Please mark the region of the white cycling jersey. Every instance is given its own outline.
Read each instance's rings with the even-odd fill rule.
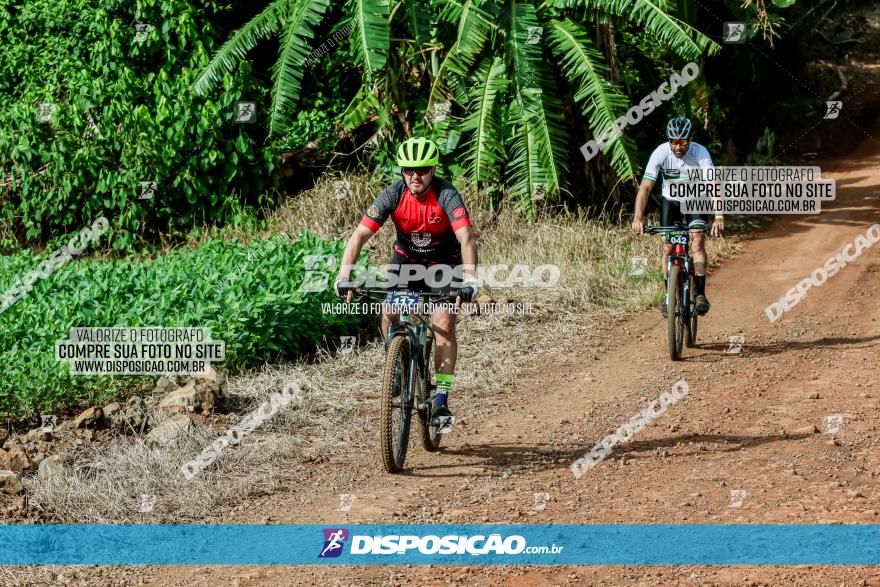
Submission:
[[[669,196],[669,188],[670,182],[681,181],[688,181],[687,169],[707,169],[715,167],[708,150],[701,144],[691,141],[688,150],[682,158],[676,157],[671,148],[670,144],[666,142],[658,146],[650,156],[643,178],[656,183],[659,177],[663,179],[661,191],[663,198],[679,201]]]

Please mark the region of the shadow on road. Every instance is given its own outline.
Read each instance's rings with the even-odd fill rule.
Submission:
[[[402,474],[417,477],[498,477],[499,470],[513,466],[525,469],[530,473],[546,470],[566,468],[589,452],[593,445],[561,451],[533,445],[484,444],[455,448],[440,448],[443,455],[470,457],[466,462],[419,466]],[[709,434],[684,434],[658,439],[628,442],[615,447],[606,460],[615,460],[626,456],[628,460],[656,458],[653,454],[632,454],[664,448],[673,448],[680,445],[704,443],[703,450],[696,446],[690,451],[673,453],[675,457],[705,454],[734,452],[742,449],[780,441],[799,441],[813,434],[796,434],[757,436]],[[479,467],[497,469],[481,472],[468,471],[459,473],[439,474],[435,472],[423,475],[427,471]],[[723,446],[705,446],[714,444]]]
[[[824,337],[809,341],[778,341],[767,344],[743,344],[741,353],[731,354],[725,352],[731,347],[726,342],[698,344],[693,350],[716,351],[723,351],[723,356],[738,357],[752,357],[776,355],[786,351],[808,349],[845,347],[849,349],[858,348],[867,348],[876,346],[875,342],[880,341],[880,335],[875,336],[857,337],[846,338],[842,337]],[[698,359],[708,356],[708,354],[683,356],[683,361]]]

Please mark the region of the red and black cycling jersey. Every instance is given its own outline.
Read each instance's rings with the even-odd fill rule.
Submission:
[[[382,191],[364,215],[360,223],[375,233],[390,216],[395,226],[397,236],[393,250],[412,262],[429,264],[452,261],[460,261],[461,255],[460,245],[454,233],[457,229],[471,225],[467,210],[459,193],[449,181],[435,177],[427,190],[417,198],[411,192],[402,179]]]

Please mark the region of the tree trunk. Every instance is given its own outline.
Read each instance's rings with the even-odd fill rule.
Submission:
[[[604,24],[599,23],[597,26],[599,39],[598,46],[610,68],[610,81],[616,84],[619,79],[619,63],[617,55],[617,49],[615,37],[615,24],[613,18],[609,17],[608,22]]]
[[[617,174],[605,160],[601,161],[597,158],[589,162],[586,169],[587,193],[589,194],[587,204],[597,211],[604,209],[606,212],[619,207],[622,202],[622,194]],[[609,67],[609,81],[615,85],[619,80],[619,64],[615,34],[615,24],[613,16],[608,16],[606,22],[601,22],[601,16],[597,11],[596,16],[597,38],[597,45]]]

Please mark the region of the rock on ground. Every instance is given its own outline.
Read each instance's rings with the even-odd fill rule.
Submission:
[[[59,456],[57,454],[44,459],[39,463],[37,475],[39,479],[45,479],[49,477],[63,472],[63,465]]]
[[[15,472],[7,470],[0,470],[0,493],[11,494],[15,494],[21,492],[23,489],[20,476]]]
[[[174,443],[188,435],[194,427],[193,421],[187,415],[178,415],[167,419],[147,434],[145,441],[150,448],[155,448],[167,446]]]
[[[87,428],[96,427],[99,423],[103,416],[103,411],[101,407],[91,407],[80,414],[74,421],[74,428]]]
[[[0,451],[0,469],[12,471],[17,473],[21,473],[33,467],[33,464],[24,450],[17,448],[13,448],[8,451]]]

